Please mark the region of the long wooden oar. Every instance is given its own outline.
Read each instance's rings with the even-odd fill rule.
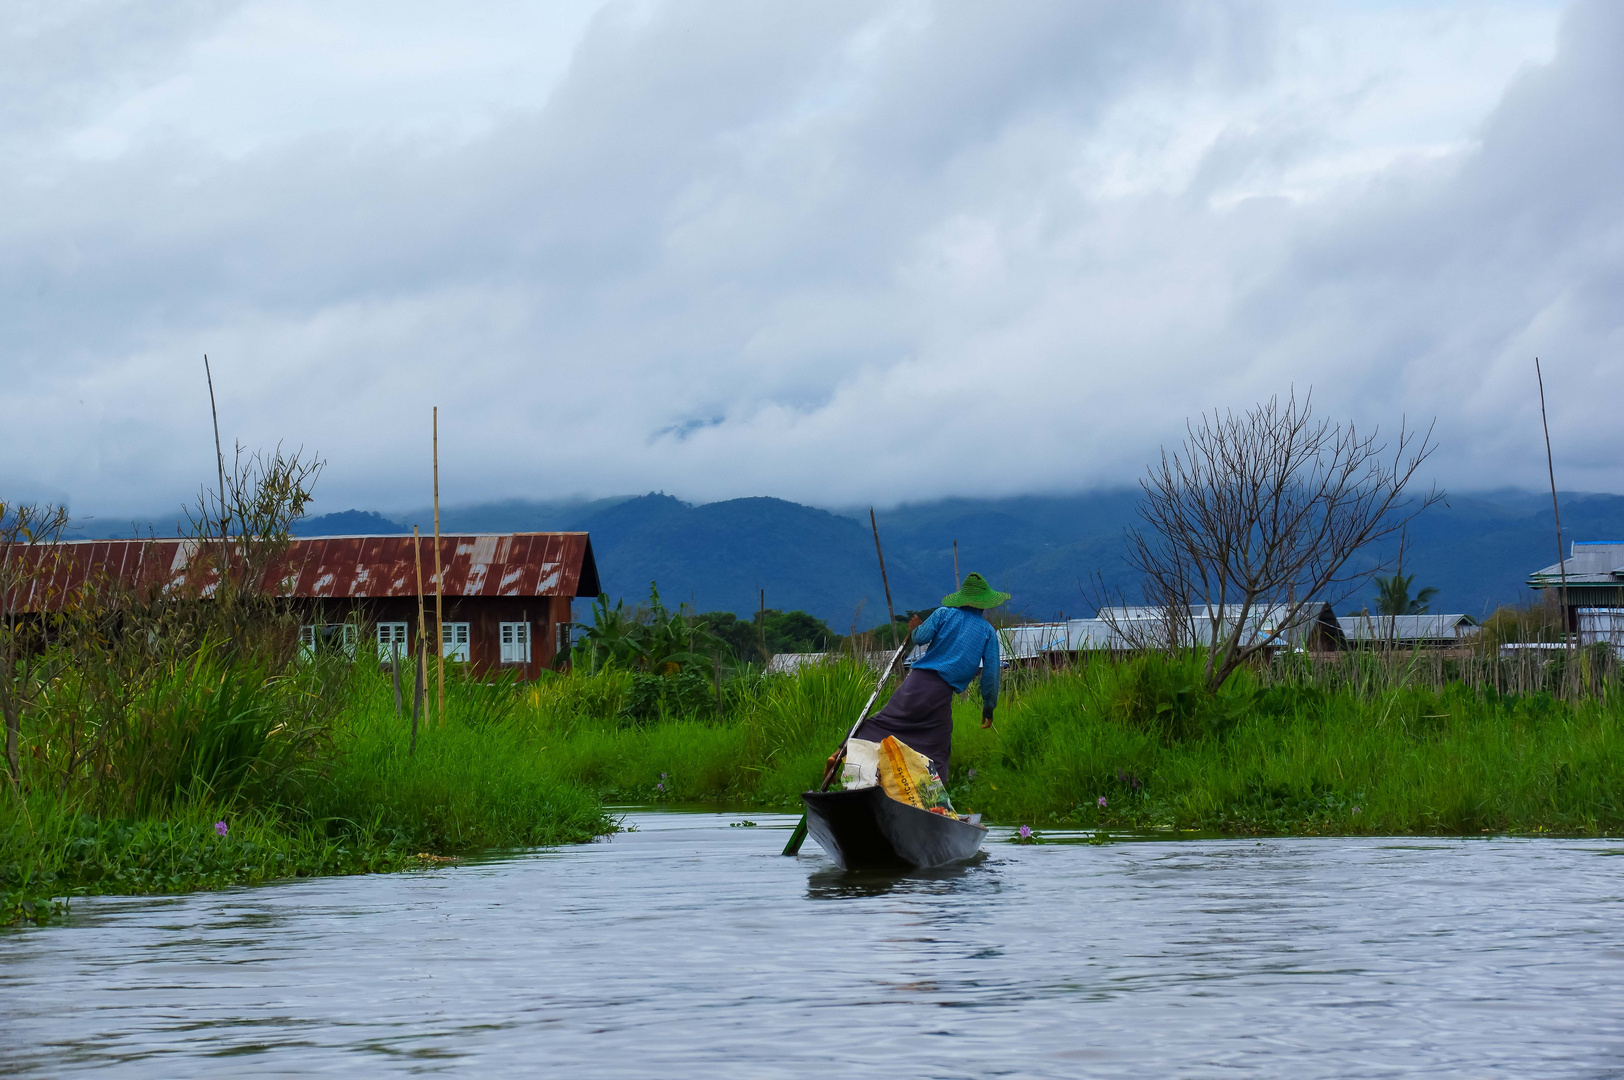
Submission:
[[[827,791],[832,785],[846,751],[846,745],[867,718],[885,684],[904,656],[911,644],[911,630],[883,669],[873,692],[827,767],[819,791]],[[796,856],[808,833],[808,818],[804,814],[792,834],[782,853],[786,856]]]

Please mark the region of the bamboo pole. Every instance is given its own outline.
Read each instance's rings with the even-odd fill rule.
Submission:
[[[895,632],[895,618],[891,595],[883,559],[877,527],[877,520],[872,505],[870,512],[872,529],[887,603],[888,617],[888,627],[891,632]]]
[[[403,697],[402,680],[399,668],[400,661],[404,657],[399,643],[391,641],[391,668],[394,703],[398,719],[403,714]]]
[[[433,483],[434,549],[436,601],[436,627],[440,642],[437,660],[437,724],[443,727],[444,720],[445,652],[443,613],[443,589],[440,530],[438,470],[437,405],[433,411]]]
[[[226,511],[223,471],[223,453],[220,440],[215,395],[212,384],[212,374],[207,354],[203,355],[211,405],[211,413],[217,456],[217,468],[219,485],[218,494],[221,519],[221,560],[216,592],[222,599],[228,559],[228,534],[229,516]]]
[[[1557,491],[1554,479],[1554,463],[1552,455],[1546,411],[1542,374],[1538,357],[1535,362],[1539,390],[1543,430],[1547,454],[1548,472],[1552,496],[1560,574],[1561,578],[1560,599],[1564,636],[1571,652],[1571,642],[1568,632],[1568,608],[1567,581],[1565,570],[1565,558],[1562,541]]]
[[[423,713],[424,691],[426,680],[426,663],[425,642],[420,639],[415,655],[413,689],[411,738],[409,748],[409,757],[415,756],[415,748],[420,717]]]
[[[417,648],[414,652],[414,679],[411,748],[409,753],[414,754],[418,723],[422,708],[423,688],[426,678],[426,647],[427,643],[419,529],[415,524],[413,528],[418,618]]]
[[[900,644],[883,670],[873,692],[840,746],[828,760],[820,791],[827,791],[833,785],[840,762],[844,757],[848,743],[855,736],[875,704],[882,689],[892,673],[899,665],[910,645],[912,629],[908,628],[904,633]],[[804,812],[782,852],[785,857],[797,855],[808,833],[808,819]],[[883,565],[883,555],[880,551],[876,524],[874,529],[877,552],[880,556],[882,579],[885,583],[889,606],[889,589]],[[871,525],[873,516],[871,507]]]
[[[955,582],[954,591],[957,591],[962,585],[962,581],[959,571],[958,546],[956,538],[952,542],[953,552],[954,574]]]

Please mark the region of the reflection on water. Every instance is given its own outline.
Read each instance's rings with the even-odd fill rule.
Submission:
[[[846,872],[830,864],[808,875],[807,898],[811,900],[833,900],[901,894],[945,896],[995,888],[997,883],[996,863],[989,866],[989,855],[983,851],[964,863],[949,867],[903,873],[890,871]]]
[[[996,834],[975,864],[915,875],[845,875],[809,847],[799,860],[778,857],[790,819],[751,815],[763,828],[729,828],[736,815],[637,812],[637,831],[586,847],[508,856],[415,874],[315,881],[179,898],[79,901],[70,925],[0,934],[0,1074],[54,1077],[93,1070],[141,1076],[434,1073],[745,1077],[1210,1076],[1597,1076],[1624,1073],[1624,930],[1613,843],[1545,840],[1239,840],[1015,846]]]

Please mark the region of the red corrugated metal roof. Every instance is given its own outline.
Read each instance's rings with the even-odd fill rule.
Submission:
[[[54,544],[16,545],[0,559],[20,559],[30,570],[6,572],[18,585],[11,611],[54,609],[83,584],[100,578],[134,588],[176,591],[192,586],[207,596],[217,580],[212,551],[188,539],[73,541]],[[445,595],[504,597],[595,596],[601,590],[588,533],[443,534],[439,541]],[[417,596],[414,539],[408,535],[295,538],[281,562],[268,577],[267,591],[298,598],[368,598]],[[434,594],[434,538],[424,536],[419,543],[424,594]]]

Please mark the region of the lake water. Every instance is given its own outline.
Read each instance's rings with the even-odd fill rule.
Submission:
[[[1228,840],[1015,846],[997,829],[978,864],[914,877],[860,877],[834,871],[811,841],[799,860],[779,857],[790,818],[733,814],[632,812],[636,830],[590,846],[521,854],[412,874],[307,881],[181,898],[79,900],[67,925],[0,933],[0,1075],[61,1076],[94,1070],[133,1076],[384,1074],[731,1077],[1399,1076],[1624,1076],[1624,843],[1554,840]]]

